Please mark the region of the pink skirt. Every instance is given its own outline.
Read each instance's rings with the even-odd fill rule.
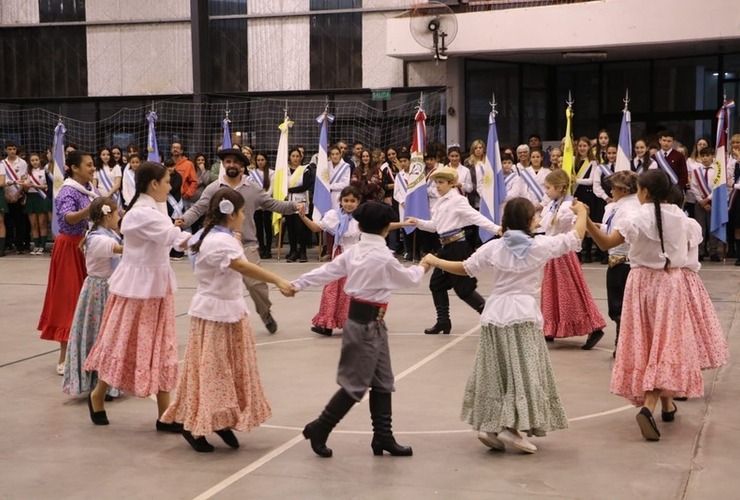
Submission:
[[[571,252],[558,258],[548,261],[545,266],[541,291],[541,308],[543,316],[543,331],[546,337],[562,338],[585,335],[604,328],[607,324],[594,301],[584,277],[576,252]]]
[[[214,431],[228,428],[240,431],[250,431],[271,417],[271,408],[265,396],[259,375],[253,331],[246,315],[240,321],[235,323],[214,322],[191,316],[189,339],[185,353],[184,364],[175,398],[160,420],[166,423],[182,422],[186,430],[197,436],[208,435]]]
[[[52,254],[44,303],[37,329],[41,331],[41,339],[62,342],[68,341],[78,299],[83,283],[87,275],[84,255],[78,246],[84,237],[60,233],[55,240]]]
[[[176,387],[178,367],[178,354],[175,330],[175,319],[173,294],[170,290],[165,297],[144,299],[125,298],[111,293],[105,309],[98,337],[85,363],[85,371],[98,371],[98,378],[106,383],[123,391],[140,397],[170,391]]]
[[[684,277],[687,292],[690,317],[695,336],[702,369],[712,369],[722,366],[727,362],[729,355],[728,344],[710,298],[698,274],[688,269],[681,269]]]
[[[344,286],[346,282],[346,276],[324,286],[322,294],[318,313],[312,319],[312,325],[319,327],[333,329],[343,327],[348,317],[350,298],[344,291]],[[339,246],[332,257],[335,258],[343,252]]]
[[[611,392],[624,397],[637,406],[643,405],[646,392],[659,389],[662,396],[681,397],[702,397],[704,390],[700,356],[689,312],[689,302],[684,275],[681,269],[658,270],[641,267],[631,269],[626,285],[621,319],[620,334],[611,381]]]

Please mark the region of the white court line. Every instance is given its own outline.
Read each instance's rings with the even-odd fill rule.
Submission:
[[[208,490],[197,496],[194,500],[205,500],[209,499],[235,482],[249,474],[304,440],[303,434],[299,434],[274,450],[223,480]],[[395,381],[397,382],[415,371],[425,364],[434,359],[481,328],[477,325],[466,332],[404,371],[395,377]]]
[[[231,485],[279,456],[304,440],[303,434],[299,434],[266,455],[248,465],[215,485],[206,491],[197,496],[194,500],[208,500]],[[413,365],[396,376],[394,381],[398,382],[453,347],[479,330],[481,325],[477,325],[461,335],[455,336],[453,340]],[[633,405],[628,405],[610,410],[568,419],[570,423],[608,415],[631,409]],[[466,429],[464,430],[430,431],[394,431],[394,433],[406,435],[421,434],[435,434],[468,433],[473,431]],[[264,424],[259,427],[300,432],[302,428]],[[369,431],[332,431],[339,434],[369,434]],[[304,339],[296,339],[293,341],[306,340]],[[365,395],[364,400],[369,396]]]

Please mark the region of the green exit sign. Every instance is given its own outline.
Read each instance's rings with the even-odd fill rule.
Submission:
[[[380,89],[376,90],[372,90],[372,100],[390,100],[391,96],[391,90],[389,89]]]

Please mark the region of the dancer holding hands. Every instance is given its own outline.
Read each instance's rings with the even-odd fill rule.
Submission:
[[[422,261],[441,271],[461,276],[493,276],[494,285],[481,316],[481,336],[475,359],[464,394],[461,418],[478,431],[478,439],[488,447],[502,451],[508,446],[532,454],[538,450],[520,431],[530,436],[544,436],[547,432],[567,428],[568,422],[560,400],[542,331],[542,316],[537,301],[544,265],[550,260],[579,250],[586,226],[587,210],[583,204],[574,201],[570,208],[578,217],[570,231],[553,236],[533,236],[536,209],[528,199],[519,197],[508,201],[504,209],[502,224],[503,236],[484,245],[465,261],[452,261],[429,255]]]

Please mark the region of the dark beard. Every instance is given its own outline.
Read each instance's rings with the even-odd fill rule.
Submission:
[[[226,175],[232,179],[238,177],[239,175],[240,174],[238,169],[232,169],[234,168],[230,169],[226,169]]]

